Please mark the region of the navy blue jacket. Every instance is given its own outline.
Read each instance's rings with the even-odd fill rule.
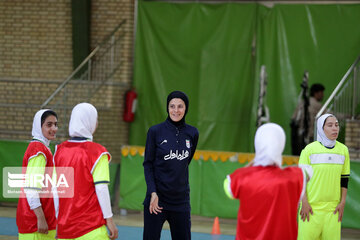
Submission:
[[[186,124],[181,125],[177,127],[172,124],[169,119],[159,124],[150,127],[147,134],[144,163],[143,162],[146,184],[147,182],[147,191],[144,203],[145,206],[149,206],[152,192],[156,192],[159,198],[159,206],[164,208],[164,210],[181,211],[185,211],[190,210],[190,199],[189,176],[188,167],[193,157],[197,144],[199,134],[197,128]]]

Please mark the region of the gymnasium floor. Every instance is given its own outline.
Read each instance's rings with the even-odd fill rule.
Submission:
[[[192,216],[192,240],[231,240],[235,239],[236,223],[236,219],[220,219],[220,225],[221,235],[211,235],[213,222],[214,218],[209,218],[196,216]],[[128,211],[126,216],[123,216],[117,213],[114,217],[115,222],[119,230],[119,239],[126,240],[142,240],[142,230],[143,220],[142,213],[133,211]],[[16,205],[10,204],[0,205],[0,240],[13,240],[17,239],[17,230],[15,217],[16,215]],[[342,240],[353,240],[360,239],[360,230],[350,229],[342,229]],[[161,238],[161,240],[171,240],[171,237],[168,225],[165,223]]]

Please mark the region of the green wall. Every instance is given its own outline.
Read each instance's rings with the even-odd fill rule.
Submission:
[[[226,3],[218,4],[192,3],[175,3],[139,0],[135,49],[134,76],[133,83],[138,92],[138,105],[135,121],[131,124],[130,135],[130,144],[145,146],[147,128],[166,119],[166,95],[173,90],[181,90],[187,93],[190,99],[189,111],[185,120],[199,129],[200,135],[198,149],[246,152],[253,152],[253,138],[255,131],[260,66],[266,64],[268,77],[267,104],[269,108],[271,121],[280,124],[285,130],[290,139],[290,118],[295,108],[304,71],[308,69],[310,77],[309,83],[322,83],[326,86],[325,99],[329,96],[337,84],[360,52],[360,4],[335,5],[275,4],[272,9],[259,4]],[[286,145],[285,154],[290,154],[290,141]]]
[[[4,182],[2,177],[7,177],[7,173],[3,176],[3,168],[6,167],[21,167],[22,165],[23,157],[29,143],[30,142],[22,141],[10,141],[0,140],[0,180],[1,178],[0,191],[1,195],[0,196],[0,202],[17,202],[17,198],[4,198],[3,193],[3,184]]]

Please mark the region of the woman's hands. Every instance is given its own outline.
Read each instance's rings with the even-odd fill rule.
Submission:
[[[342,220],[344,210],[345,204],[345,202],[340,202],[337,206],[334,212],[335,215],[338,211],[339,213],[338,218],[338,222],[341,222]]]
[[[307,199],[306,194],[305,194],[302,201],[302,207],[300,212],[301,220],[304,221],[307,219],[307,221],[309,221],[310,215],[310,214],[313,215],[313,212],[311,207]]]
[[[48,232],[48,224],[47,224],[45,216],[43,210],[41,206],[38,207],[34,209],[33,210],[37,218],[37,232],[45,234],[49,233]]]
[[[339,222],[343,221],[342,220],[344,210],[346,199],[347,192],[347,188],[343,187],[341,189],[341,200],[337,207],[336,208],[334,212],[335,215],[338,211],[339,212],[338,219]]]
[[[118,239],[118,230],[114,222],[113,221],[112,217],[106,219],[106,227],[108,228],[109,232],[109,238],[112,240],[116,239],[117,237]]]
[[[163,208],[158,206],[158,203],[159,199],[156,193],[157,192],[153,192],[151,195],[150,205],[149,208],[150,214],[154,213],[155,214],[161,213]]]

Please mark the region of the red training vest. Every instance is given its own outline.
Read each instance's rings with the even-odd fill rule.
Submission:
[[[74,198],[60,198],[59,201],[58,224],[57,232],[58,234],[58,238],[77,238],[105,224],[105,220],[102,213],[100,205],[97,198],[92,173],[98,160],[100,159],[102,155],[107,154],[110,161],[111,157],[106,148],[99,144],[88,141],[82,141],[78,142],[74,141],[66,141],[57,146],[54,158],[55,167],[74,167]]]
[[[296,167],[282,168],[270,166],[266,167],[258,166],[256,167],[248,167],[237,169],[234,173],[230,175],[231,183],[231,190],[234,197],[240,200],[240,205],[238,213],[238,220],[236,240],[257,239],[276,239],[297,240],[297,211],[299,202],[303,187],[303,174],[301,169]]]
[[[37,231],[37,218],[33,210],[31,210],[24,192],[22,190],[18,203],[16,218],[16,221],[18,228],[19,233],[32,233]],[[50,167],[49,171],[45,172],[52,176],[53,156],[49,148],[42,143],[37,141],[31,141],[24,155],[23,162],[23,168],[22,173],[25,174],[28,163],[30,158],[37,156],[39,154],[44,154],[46,162],[46,167]],[[52,230],[56,229],[56,221],[54,203],[53,198],[43,198],[41,192],[39,195],[42,208],[48,225],[48,229]]]

